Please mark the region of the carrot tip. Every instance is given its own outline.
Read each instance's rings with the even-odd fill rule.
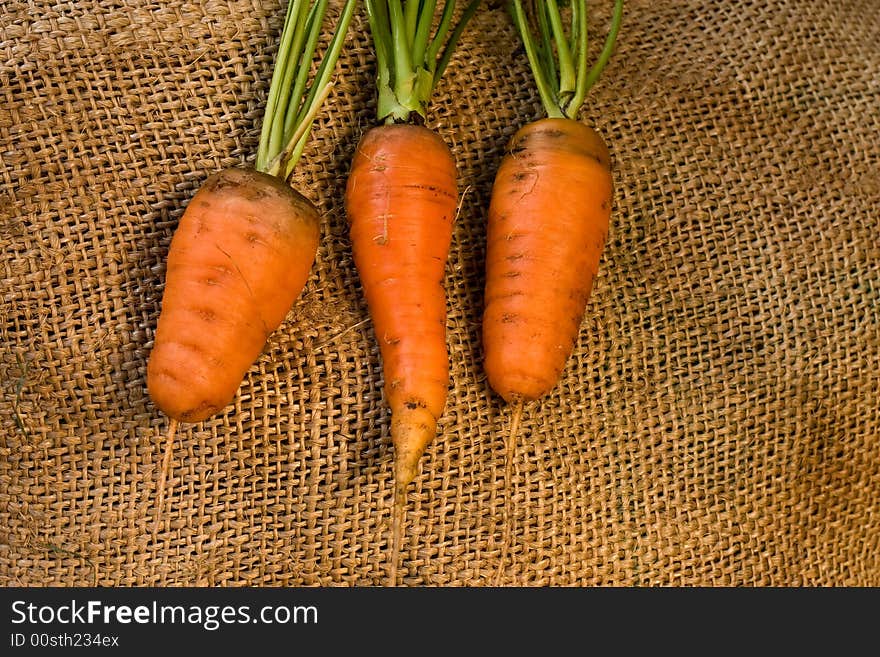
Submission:
[[[495,581],[496,587],[501,585],[505,564],[512,539],[512,500],[509,489],[512,478],[515,447],[524,404],[522,397],[516,396],[511,400],[512,406],[510,425],[505,441],[505,462],[503,483],[505,490],[505,497],[503,511],[503,530],[502,549]]]
[[[163,459],[159,471],[159,477],[157,485],[157,494],[156,515],[154,521],[152,534],[154,541],[157,535],[164,505],[165,490],[167,475],[170,466],[176,432],[178,427],[178,420],[172,418],[169,423],[168,431]]]
[[[419,463],[422,455],[436,435],[436,419],[426,408],[418,407],[414,409],[403,409],[395,412],[392,418],[391,435],[394,451],[394,472],[395,482],[398,487],[404,488],[415,479],[418,472]]]
[[[403,536],[403,528],[405,512],[405,490],[406,486],[395,483],[394,487],[392,507],[392,530],[391,553],[389,580],[389,585],[393,587],[397,586],[398,582],[398,578],[397,574],[399,561],[400,549]]]
[[[397,586],[397,577],[405,514],[406,488],[416,477],[421,456],[436,434],[436,418],[425,408],[398,410],[397,417],[392,419],[391,436],[394,448],[394,486],[392,516],[392,532],[389,580],[390,586]]]

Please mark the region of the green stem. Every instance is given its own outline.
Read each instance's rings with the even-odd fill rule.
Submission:
[[[427,51],[426,60],[432,61],[436,61],[450,28],[454,14],[455,0],[445,2],[438,27],[434,37]]]
[[[533,0],[525,6],[531,9],[536,15],[538,37],[534,43],[536,54],[542,69],[545,73],[544,78],[550,86],[550,91],[553,97],[559,99],[559,84],[555,56],[552,44],[552,35],[549,18],[547,14],[547,5],[545,1],[538,4]]]
[[[394,62],[396,73],[401,74],[412,70],[412,63],[406,24],[404,18],[401,4],[401,0],[388,0],[388,9],[390,24],[390,30],[393,46]]]
[[[575,65],[577,73],[574,93],[566,107],[566,115],[570,118],[576,116],[586,97],[587,92],[588,50],[589,45],[588,36],[586,0],[573,0],[572,5],[572,41],[575,45]]]
[[[328,0],[309,2],[305,0],[289,0],[267,99],[255,163],[255,169],[288,179],[301,155],[313,122],[330,88],[329,79],[335,69],[357,0],[347,0],[336,22],[331,41],[311,82],[309,76],[325,22]]]
[[[514,21],[524,45],[536,85],[547,115],[554,118],[563,118],[564,114],[557,104],[545,71],[541,64],[535,43],[523,9],[521,0],[513,0],[513,13]]]
[[[315,74],[312,86],[308,91],[296,116],[295,125],[300,124],[316,116],[316,111],[321,105],[329,90],[330,78],[335,68],[335,63],[339,58],[346,34],[346,30],[336,30],[325,54]],[[356,0],[349,2],[344,8],[339,20],[341,25],[347,26],[351,19],[356,4]]]
[[[292,31],[291,22],[295,20],[295,4],[292,0],[288,5],[281,38],[275,60],[271,82],[266,104],[256,160],[256,168],[261,169],[268,159],[268,153],[273,124],[271,117],[276,114],[278,105],[281,100],[280,91],[290,52],[291,44],[290,35]]]
[[[466,25],[473,16],[481,0],[472,0],[455,23],[455,0],[445,0],[437,27],[432,36],[432,29],[437,10],[438,0],[366,0],[368,17],[376,55],[378,98],[377,109],[378,121],[387,123],[408,122],[417,116],[426,119],[428,101],[453,52]]]
[[[420,0],[405,0],[405,25],[406,29],[405,34],[405,38],[408,44],[412,45],[416,33],[419,16],[419,5],[421,4]]]
[[[279,98],[288,100],[279,104],[279,110],[272,115],[270,139],[268,147],[269,151],[276,151],[281,148],[284,135],[284,119],[290,109],[291,89],[293,78],[296,70],[303,58],[302,48],[305,34],[303,28],[308,8],[304,0],[289,0],[293,6],[294,17],[288,32],[290,39],[289,53],[280,80]]]
[[[437,83],[443,74],[454,51],[467,24],[475,14],[481,0],[472,0],[468,6],[464,10],[460,19],[449,38],[434,73],[433,84]]]
[[[533,0],[524,7],[524,0],[511,0],[510,8],[513,21],[522,41],[533,77],[546,113],[548,117],[576,119],[589,90],[597,80],[610,59],[622,21],[624,0],[615,0],[610,29],[602,50],[592,67],[588,67],[588,37],[586,0],[571,0],[571,15],[567,34],[558,0]],[[537,32],[532,30],[533,23]]]
[[[380,117],[393,114],[398,105],[392,89],[392,66],[391,53],[393,49],[390,34],[390,28],[387,17],[387,8],[383,0],[366,0],[365,4],[376,57],[376,73],[378,93],[377,111]]]
[[[562,23],[562,18],[556,0],[546,0],[546,5],[550,25],[555,43],[559,67],[559,96],[561,101],[575,90],[575,70],[570,47]],[[552,48],[548,42],[548,49]]]
[[[611,26],[603,48],[597,60],[587,75],[585,83],[586,90],[589,90],[598,79],[610,58],[615,44],[616,38],[622,22],[624,0],[617,0],[614,8]]]
[[[384,13],[385,6],[382,0],[365,0],[369,26],[372,35],[377,64],[377,77],[379,85],[390,85],[391,67],[390,53],[393,49],[387,24],[387,17]]]
[[[413,40],[413,61],[425,61],[433,18],[436,6],[436,0],[425,0],[425,5],[421,14],[418,18],[417,24]],[[435,56],[432,61],[437,58]]]
[[[267,165],[265,172],[279,177],[284,172],[282,177],[286,179],[292,172],[293,166],[291,162],[293,153],[297,152],[298,145],[300,154],[305,143],[303,139],[310,128],[323,102],[329,94],[333,83],[327,83],[311,104],[303,117],[299,118],[296,129],[287,142],[283,149]]]
[[[328,0],[319,0],[310,10],[304,28],[307,36],[300,61],[312,61],[321,32],[324,16],[327,8]],[[305,90],[311,66],[300,65],[290,93],[290,99],[302,98]],[[283,134],[288,135],[294,128],[298,112],[290,110],[295,108],[289,107],[285,117]]]

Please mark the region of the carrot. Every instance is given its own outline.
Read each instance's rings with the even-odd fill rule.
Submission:
[[[511,479],[516,437],[525,405],[541,398],[556,386],[574,346],[592,289],[609,229],[613,183],[609,150],[599,133],[576,118],[586,96],[610,57],[622,18],[623,0],[616,0],[610,31],[596,62],[587,70],[586,1],[571,1],[571,21],[566,31],[556,0],[529,3],[526,10],[521,0],[512,2],[513,19],[521,37],[547,116],[524,126],[510,139],[493,183],[487,221],[486,272],[483,321],[484,367],[490,387],[513,408],[505,448],[505,482]],[[505,504],[505,532],[498,575],[500,580],[512,534],[509,494]]]
[[[424,124],[430,94],[443,72],[464,28],[476,10],[479,0],[472,0],[454,21],[455,2],[445,2],[438,22],[434,23],[437,1],[367,0],[366,4],[377,61],[378,123],[363,135],[353,156],[345,197],[354,260],[382,356],[385,400],[391,411],[390,434],[394,452],[390,584],[397,585],[397,570],[403,527],[406,488],[416,476],[421,455],[436,436],[438,423],[446,403],[449,375],[446,335],[446,299],[444,278],[458,198],[456,165],[446,142]]]
[[[612,182],[609,151],[596,131],[571,119],[546,118],[523,127],[512,138],[496,176],[490,201],[487,235],[485,306],[483,321],[484,365],[490,386],[509,403],[535,401],[550,391],[557,383],[576,339],[608,232],[612,194]]]
[[[154,526],[155,536],[164,504],[165,485],[178,423],[198,423],[222,411],[233,399],[245,375],[304,288],[315,259],[319,241],[320,213],[311,201],[290,187],[288,180],[301,155],[314,118],[332,86],[330,80],[356,1],[346,0],[331,41],[310,85],[308,76],[325,18],[328,1],[291,0],[288,4],[254,166],[223,169],[209,176],[188,204],[173,235],[167,258],[166,279],[154,341],[147,365],[147,388],[152,401],[170,420],[157,488],[157,513]]]

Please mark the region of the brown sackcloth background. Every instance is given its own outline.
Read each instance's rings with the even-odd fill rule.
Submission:
[[[616,187],[609,241],[574,353],[554,393],[525,411],[511,486],[502,487],[503,439],[510,415],[484,382],[480,338],[485,222],[493,173],[508,137],[543,112],[522,52],[503,10],[481,9],[432,99],[430,124],[447,140],[457,158],[463,200],[448,265],[448,339],[452,377],[447,411],[410,493],[401,572],[405,585],[491,585],[500,563],[505,491],[514,497],[513,540],[502,582],[529,585],[880,586],[880,14],[876,0],[801,0],[718,2],[629,0],[616,52],[580,117],[604,134],[612,154]],[[351,258],[343,205],[344,183],[357,138],[374,120],[373,57],[362,12],[354,22],[333,89],[293,183],[323,210],[323,240],[309,284],[223,414],[179,431],[160,532],[152,539],[157,474],[167,423],[145,393],[145,368],[160,304],[166,251],[182,209],[208,173],[252,160],[284,9],[277,1],[4,0],[0,5],[0,244],[3,253],[0,370],[0,581],[4,586],[135,585],[385,585],[389,530],[391,455],[378,352]],[[611,1],[591,2],[596,48],[609,21]]]

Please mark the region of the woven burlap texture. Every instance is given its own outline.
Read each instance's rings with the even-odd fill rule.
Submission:
[[[609,239],[574,351],[556,389],[525,409],[511,482],[503,483],[503,443],[510,415],[485,382],[480,331],[486,216],[493,175],[509,136],[543,109],[505,10],[488,5],[479,11],[431,100],[428,123],[450,144],[459,168],[461,200],[448,266],[448,341],[452,377],[447,409],[410,492],[400,570],[403,585],[456,586],[503,584],[537,586],[880,585],[880,15],[875,1],[629,2],[614,56],[580,116],[605,137],[613,158],[615,193]],[[253,161],[284,6],[271,1],[5,0],[0,5],[0,239],[3,251],[0,375],[0,582],[5,586],[275,586],[384,585],[387,581],[392,459],[380,359],[352,260],[343,202],[344,185],[357,138],[375,122],[374,59],[362,10],[352,24],[333,89],[292,182],[323,212],[321,249],[306,288],[223,414],[178,432],[160,528],[153,538],[157,473],[168,423],[146,394],[145,371],[160,305],[169,240],[189,199],[211,171]],[[610,16],[610,1],[590,2],[592,44],[598,48]],[[500,564],[505,496],[513,496],[512,541],[507,563]]]

